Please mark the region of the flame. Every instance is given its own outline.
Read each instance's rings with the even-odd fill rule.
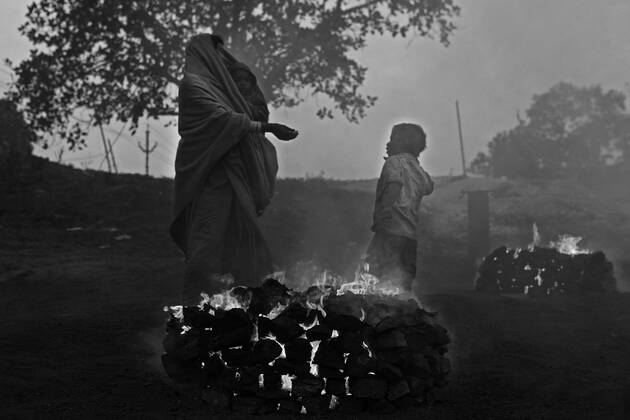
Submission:
[[[285,374],[281,376],[282,382],[282,390],[291,392],[292,390],[292,380],[296,377],[294,376],[286,374]]]
[[[366,313],[364,309],[362,307],[361,309],[361,314],[360,321],[364,321],[366,317]]]
[[[182,332],[181,330],[180,334],[183,335],[192,329],[192,328],[186,325],[185,324],[182,328]]]
[[[274,319],[281,314],[288,305],[289,304],[282,304],[281,302],[277,302],[279,303],[266,315],[269,319],[273,320]]]
[[[535,247],[539,245],[541,241],[541,237],[536,223],[533,223],[532,228],[533,238],[532,236],[532,241],[529,245],[529,247],[528,247],[530,251],[533,251]]]
[[[363,262],[356,271],[354,281],[345,283],[340,286],[338,293],[340,295],[350,292],[354,294],[359,294],[363,295],[370,294],[376,294],[388,296],[391,296],[400,294],[400,288],[391,286],[377,286],[380,281],[376,276],[369,273],[369,263]]]
[[[258,384],[260,389],[262,389],[264,386],[264,374],[259,374],[258,379]]]
[[[589,250],[580,248],[579,243],[583,238],[581,237],[564,234],[559,236],[557,241],[553,242],[554,241],[550,242],[549,246],[556,249],[559,252],[563,254],[571,255],[586,254],[592,252]]]
[[[352,395],[350,391],[349,381],[349,377],[345,377],[345,390],[347,395]]]
[[[540,269],[539,268],[535,277],[535,279],[537,282],[538,286],[542,286],[543,280],[541,274],[543,270]]]
[[[320,341],[315,341],[312,343],[313,347],[311,354],[310,365],[310,373],[315,376],[318,376],[318,365],[314,364],[315,353],[316,353],[319,347],[320,343]]]
[[[286,353],[284,344],[280,343],[277,339],[273,334],[270,333],[266,336],[262,338],[271,340],[275,341],[278,345],[279,344],[282,350],[280,356],[278,356],[278,359],[282,358],[282,359],[286,358]]]
[[[319,325],[319,322],[317,317],[316,316],[311,324],[307,324],[303,323],[299,324],[304,330],[308,330],[317,325]]]
[[[177,318],[179,321],[183,321],[184,317],[183,310],[183,306],[179,305],[175,305],[177,306],[164,306],[163,308],[164,312],[172,311],[171,312],[173,317]]]
[[[362,343],[363,348],[364,348],[368,351],[368,355],[371,359],[373,356],[373,354],[368,345],[364,340]]]
[[[331,338],[335,338],[339,336],[339,332],[336,330],[332,330],[332,333]]]

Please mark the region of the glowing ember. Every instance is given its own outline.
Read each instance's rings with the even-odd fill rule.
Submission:
[[[259,374],[258,379],[258,384],[261,389],[264,387],[264,374]]]
[[[315,355],[319,347],[320,343],[320,341],[316,341],[312,342],[312,349],[310,363],[310,373],[315,376],[318,376],[319,371],[318,369],[318,365],[314,364],[314,361]]]
[[[329,409],[332,410],[336,409],[339,404],[339,399],[337,396],[333,395],[332,394],[329,406]]]
[[[366,317],[366,313],[364,309],[362,307],[361,309],[361,314],[360,321],[364,321]]]
[[[332,333],[331,338],[335,338],[339,336],[339,332],[337,330],[333,330]]]
[[[372,351],[371,351],[369,347],[365,341],[363,341],[362,344],[363,348],[365,348],[368,352],[368,354],[370,358],[373,357]]]
[[[286,374],[285,374],[281,376],[282,384],[282,390],[291,392],[292,390],[292,380],[296,377],[294,376]]]

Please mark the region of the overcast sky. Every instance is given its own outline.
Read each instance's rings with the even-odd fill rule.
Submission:
[[[429,147],[421,159],[423,166],[431,173],[437,175],[462,172],[455,112],[455,99],[460,101],[467,161],[471,160],[497,132],[515,126],[517,110],[525,111],[533,94],[542,93],[560,80],[582,85],[598,84],[628,93],[630,78],[630,0],[458,0],[462,10],[450,47],[446,48],[435,41],[424,39],[407,40],[383,38],[370,39],[368,47],[357,55],[360,62],[369,67],[364,92],[378,96],[379,100],[359,125],[346,122],[342,117],[322,121],[315,117],[316,105],[314,101],[292,109],[273,110],[271,119],[297,127],[301,136],[292,143],[276,142],[280,158],[280,176],[318,175],[322,170],[327,177],[346,179],[373,178],[378,176],[390,127],[396,122],[420,122],[427,130]],[[0,19],[0,57],[18,61],[27,55],[29,44],[16,30],[23,20],[28,0],[2,0]],[[152,157],[151,174],[172,176],[174,154],[178,138],[175,128],[166,128],[152,122],[152,139],[160,143]],[[143,172],[144,159],[136,144],[145,135],[139,132],[134,138],[127,131],[114,146],[119,169],[128,172]],[[93,132],[88,139],[89,149],[78,152],[65,152],[63,160],[78,166],[99,167],[102,161],[101,139]],[[0,80],[6,82],[11,78],[3,65]],[[116,126],[107,135],[114,139]]]

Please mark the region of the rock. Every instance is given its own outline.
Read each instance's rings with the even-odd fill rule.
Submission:
[[[328,313],[322,322],[324,323],[334,330],[343,331],[361,331],[364,327],[366,325],[357,318],[353,316],[347,315],[340,315],[333,313]]]
[[[278,411],[283,414],[300,414],[302,409],[302,404],[296,400],[290,399],[282,399],[279,404]]]
[[[400,348],[407,347],[407,341],[404,334],[400,331],[396,329],[392,329],[382,333],[377,336],[375,345],[377,349],[381,349]]]
[[[340,397],[341,396],[345,396],[346,394],[345,382],[346,382],[344,378],[330,378],[326,380],[326,385],[325,387],[326,393]]]
[[[354,396],[344,396],[339,399],[339,403],[335,411],[336,412],[344,414],[355,414],[363,412],[365,405],[365,400],[363,400]]]
[[[350,392],[353,397],[371,399],[383,399],[386,397],[387,387],[387,383],[373,375],[365,378],[350,378],[349,384]]]
[[[312,327],[306,331],[306,336],[309,341],[315,341],[330,340],[332,333],[332,329],[328,325],[324,324],[320,324]]]
[[[310,362],[312,355],[312,346],[308,340],[303,338],[299,338],[293,341],[286,344],[285,347],[286,358],[289,360],[299,362]]]
[[[253,350],[254,355],[253,359],[256,364],[267,364],[271,362],[281,355],[282,351],[282,347],[277,341],[268,339],[261,339],[255,343]]]
[[[400,398],[409,394],[410,390],[407,382],[404,378],[390,384],[387,391],[387,400],[394,401]]]
[[[298,376],[304,376],[309,375],[310,371],[310,363],[301,363],[288,360],[289,359],[280,358],[275,361],[273,365],[277,372],[283,374],[288,374]]]
[[[331,396],[329,395],[316,395],[312,396],[307,396],[302,398],[302,403],[305,408],[308,415],[312,415],[323,414],[327,412],[330,404]]]
[[[276,338],[280,343],[286,343],[290,341],[294,340],[304,334],[304,329],[300,326],[298,321],[289,317],[285,316],[279,316],[271,321],[271,332]]]
[[[325,384],[323,379],[311,375],[300,378],[296,378],[292,380],[292,388],[291,392],[293,396],[302,397],[307,396],[320,395],[323,389]]]
[[[344,375],[351,377],[365,377],[376,368],[377,364],[376,360],[372,358],[366,353],[359,353],[361,354],[351,355],[347,359],[344,371]]]
[[[336,369],[344,369],[344,355],[336,349],[330,344],[326,342],[321,342],[316,353],[314,357],[314,363],[319,365]]]

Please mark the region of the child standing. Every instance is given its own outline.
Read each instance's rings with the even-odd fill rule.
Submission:
[[[386,146],[387,155],[377,186],[372,229],[374,236],[368,248],[366,261],[369,265],[369,273],[380,278],[381,284],[400,287],[405,291],[411,291],[416,272],[417,228],[421,201],[423,196],[431,194],[434,185],[432,179],[421,167],[418,160],[420,153],[426,149],[426,135],[422,127],[416,124],[404,123],[393,126],[389,140]]]

